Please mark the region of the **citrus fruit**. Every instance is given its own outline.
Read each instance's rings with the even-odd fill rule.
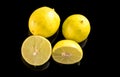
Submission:
[[[67,39],[73,40],[79,43],[85,40],[86,38],[87,40],[87,38],[90,33],[91,28],[89,20],[83,15],[81,14],[75,14],[68,16],[63,23],[62,28],[62,32],[64,37]]]
[[[57,12],[53,9],[49,7],[45,6],[41,7],[37,9],[34,11],[33,12],[30,16],[29,19],[29,28],[30,32],[34,35],[40,35],[45,37],[49,37],[55,34],[57,31],[59,27],[60,23],[60,18]]]
[[[75,41],[71,40],[61,40],[59,41],[55,44],[53,48],[52,55],[53,60],[54,60],[59,63],[64,64],[74,64],[78,62],[80,62],[81,58],[82,60],[83,55],[83,51],[79,44]]]
[[[45,64],[49,59],[51,55],[52,51],[52,47],[50,42],[44,37],[35,35],[30,35],[32,36],[27,37],[22,44],[21,51],[22,56],[25,61],[29,64],[35,66],[39,66]]]

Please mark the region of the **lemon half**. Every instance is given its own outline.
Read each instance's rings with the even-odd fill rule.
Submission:
[[[52,49],[51,43],[45,38],[41,36],[38,36],[32,35],[28,37],[27,37],[22,44],[21,51],[22,56],[25,61],[29,64],[35,66],[39,66],[45,64],[49,59],[51,57]]]
[[[80,62],[81,58],[82,60],[83,55],[83,51],[79,44],[76,42],[72,40],[61,40],[57,42],[53,48],[52,56],[53,60],[54,60],[59,63],[64,64],[74,64],[78,62]]]

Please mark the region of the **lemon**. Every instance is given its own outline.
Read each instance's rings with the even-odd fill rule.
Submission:
[[[29,64],[35,66],[39,66],[45,64],[49,59],[51,57],[52,49],[51,43],[44,37],[35,35],[32,35],[28,37],[23,41],[21,49],[21,53],[24,60]]]
[[[59,63],[64,64],[74,64],[81,61],[81,60],[83,56],[83,51],[79,44],[75,41],[71,40],[61,40],[59,41],[55,44],[53,48],[52,55],[53,60],[54,60]]]
[[[60,18],[57,12],[53,9],[49,7],[45,6],[44,6],[42,7],[41,7],[33,11],[34,12],[30,15],[29,19],[29,23],[28,26],[29,24],[29,29],[32,34],[35,35],[40,35],[44,37],[50,37],[56,33],[59,27],[60,23]]]
[[[63,36],[67,39],[73,40],[79,43],[85,40],[86,38],[87,40],[87,38],[90,33],[91,28],[90,23],[88,19],[88,18],[81,14],[73,14],[69,16],[65,19],[65,20],[62,25],[62,30]]]

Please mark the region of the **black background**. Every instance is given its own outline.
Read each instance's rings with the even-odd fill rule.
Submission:
[[[92,72],[91,75],[94,75],[93,71],[94,72],[99,73],[98,71],[100,67],[98,65],[99,60],[98,57],[99,50],[97,48],[97,42],[98,44],[97,37],[98,27],[97,18],[98,10],[97,12],[98,6],[97,8],[98,3],[96,1],[88,0],[27,0],[29,1],[23,0],[18,0],[14,2],[14,6],[9,9],[13,9],[12,10],[8,12],[10,12],[12,16],[10,16],[10,20],[13,19],[11,23],[12,23],[13,29],[11,29],[12,34],[11,32],[10,38],[12,39],[8,45],[12,45],[10,49],[12,49],[12,51],[10,51],[9,50],[10,54],[8,53],[8,56],[7,61],[11,61],[6,63],[8,68],[10,68],[11,69],[6,69],[6,71],[10,71],[13,73],[10,73],[16,76],[16,77],[21,76],[32,76],[36,77],[57,76],[66,76],[71,75],[82,76],[80,75],[86,72],[87,73]],[[31,13],[36,9],[43,6],[47,6],[55,9],[55,10],[59,15],[61,19],[59,33],[55,41],[56,42],[62,39],[63,39],[63,37],[61,33],[61,26],[66,17],[72,14],[79,13],[77,14],[82,14],[86,16],[90,22],[91,26],[91,31],[86,44],[84,48],[83,47],[84,55],[84,56],[80,64],[76,64],[67,66],[66,65],[62,65],[55,63],[51,58],[49,62],[50,62],[49,67],[44,70],[37,69],[30,67],[26,66],[22,60],[21,55],[21,47],[22,43],[28,35],[28,20]],[[15,42],[14,43],[14,44],[11,43]],[[10,53],[12,52],[12,54]]]

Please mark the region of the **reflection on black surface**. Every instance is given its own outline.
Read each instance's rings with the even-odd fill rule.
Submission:
[[[86,39],[82,42],[78,44],[83,48],[84,48],[86,44],[88,39]]]
[[[50,61],[49,61],[44,64],[40,66],[34,66],[27,63],[23,58],[22,56],[21,59],[24,65],[28,67],[30,69],[34,71],[42,71],[48,68],[50,64]]]

